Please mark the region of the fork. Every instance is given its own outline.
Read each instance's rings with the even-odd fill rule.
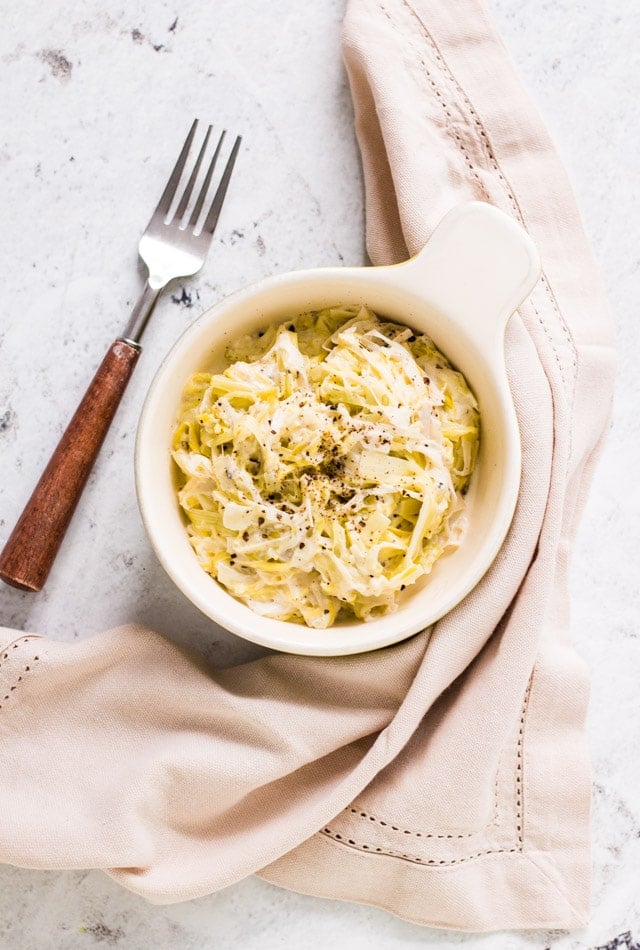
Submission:
[[[188,162],[198,125],[197,118],[193,123],[158,204],[139,243],[139,254],[148,269],[148,279],[121,336],[116,339],[107,352],[0,555],[0,578],[12,586],[31,592],[42,589],[87,480],[141,352],[140,339],[159,296],[171,280],[192,276],[202,267],[211,244],[242,139],[236,138],[213,197],[209,200],[211,182],[226,132],[220,135],[188,220],[186,216],[200,169],[206,154],[212,127],[208,128],[189,177],[175,205],[179,185]]]

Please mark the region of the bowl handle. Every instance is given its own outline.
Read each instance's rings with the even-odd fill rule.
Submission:
[[[425,299],[436,309],[462,323],[486,355],[495,357],[503,352],[501,344],[505,326],[512,313],[529,294],[538,280],[541,269],[538,253],[531,239],[516,221],[488,203],[470,202],[457,207],[447,214],[436,229],[426,246],[415,257],[395,267],[396,273],[404,287]]]

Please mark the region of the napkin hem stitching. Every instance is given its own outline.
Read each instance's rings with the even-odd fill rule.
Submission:
[[[384,848],[357,841],[342,834],[327,826],[318,833],[322,836],[327,837],[336,843],[365,853],[382,854],[423,865],[448,866],[465,862],[488,854],[517,853],[524,853],[524,775],[523,758],[524,734],[533,676],[533,672],[526,687],[519,721],[515,773],[516,797],[516,847],[490,848],[452,859],[429,859],[390,848]],[[474,831],[461,834],[439,834],[407,830],[378,818],[352,805],[348,810],[352,814],[375,822],[396,832],[426,839],[460,839],[472,837],[485,833],[487,829],[496,819],[495,813],[483,827]],[[497,793],[499,767],[496,771],[495,788]]]
[[[493,848],[487,849],[457,858],[447,859],[424,858],[406,853],[393,849],[387,849],[357,842],[353,839],[346,839],[340,834],[327,827],[319,833],[324,837],[332,840],[338,844],[356,851],[375,854],[380,854],[397,858],[415,864],[430,866],[449,867],[476,859],[487,855],[500,854],[522,854],[522,849],[518,847],[506,848]]]
[[[389,822],[376,817],[356,807],[351,807],[349,810],[351,814],[367,819],[393,831],[412,836],[433,839],[461,839],[474,836],[482,832],[485,828],[463,833],[452,833],[442,834],[432,833],[401,828]],[[494,815],[490,822],[495,819],[495,812]],[[497,779],[494,785],[497,786]]]
[[[21,676],[20,674],[17,679],[11,687],[4,687],[7,689],[7,693],[2,698],[0,695],[0,710],[2,710],[4,704],[12,698],[10,694],[17,689],[19,683],[23,681],[24,674],[31,671],[31,666],[28,664],[23,668]],[[30,663],[34,663],[40,660],[39,656],[34,656],[30,662]],[[7,654],[5,652],[4,657],[6,658]]]
[[[418,13],[407,0],[400,0],[418,23],[425,38],[429,43],[440,66],[440,71],[458,91],[465,104],[480,137],[481,144],[505,191],[513,212],[522,225],[526,227],[523,213],[512,188],[497,159],[487,133],[468,95],[447,64],[434,38]],[[572,367],[575,375],[578,363],[578,355],[576,345],[570,330],[561,312],[553,291],[543,270],[541,277],[541,282],[557,315],[560,326],[572,353]],[[559,356],[547,327],[539,317],[541,323],[547,334],[562,373]],[[420,61],[431,80],[428,68],[420,56]],[[463,151],[459,136],[452,133]],[[389,15],[381,4],[380,9],[390,19]],[[437,95],[444,107],[441,96],[436,90],[432,81]],[[474,176],[480,180],[474,166]],[[445,107],[445,112],[451,116]]]
[[[4,666],[9,658],[9,653],[7,652],[11,649],[17,649],[22,642],[26,643],[33,639],[42,639],[42,637],[36,634],[28,634],[26,635],[22,635],[14,640],[9,642],[1,649],[0,656],[0,669]]]

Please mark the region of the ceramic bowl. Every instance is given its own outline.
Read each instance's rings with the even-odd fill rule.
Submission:
[[[457,207],[444,218],[423,250],[409,260],[396,266],[314,269],[275,276],[233,294],[205,312],[178,340],[160,367],[148,393],[139,424],[136,447],[136,483],[140,510],[151,543],[168,576],[206,616],[239,636],[277,650],[310,655],[344,655],[381,648],[411,636],[446,614],[472,590],[494,560],[511,522],[519,487],[521,456],[518,429],[504,360],[504,329],[511,314],[531,291],[541,272],[537,252],[527,235],[513,220],[488,204],[474,202]],[[230,341],[305,311],[331,306],[365,304],[379,314],[431,336],[437,346],[464,375],[478,399],[481,423],[480,451],[467,498],[468,527],[461,547],[440,559],[430,575],[404,591],[395,612],[367,622],[343,622],[323,631],[258,615],[227,592],[198,565],[176,497],[176,473],[169,449],[185,382],[197,370],[220,371],[224,366],[223,354]]]

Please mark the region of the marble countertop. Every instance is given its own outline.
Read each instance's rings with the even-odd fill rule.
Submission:
[[[146,542],[133,493],[132,444],[140,403],[164,353],[197,313],[230,291],[272,273],[311,265],[364,262],[362,180],[338,38],[345,0],[303,5],[292,0],[198,3],[194,0],[144,0],[46,4],[29,0],[5,11],[0,42],[0,176],[3,214],[0,343],[0,542],[6,537],[108,343],[117,334],[142,282],[135,244],[180,142],[194,114],[245,135],[242,159],[221,220],[216,248],[200,275],[162,298],[145,339],[144,353],[44,592],[36,596],[0,588],[1,623],[70,641],[131,619],[146,623],[226,665],[253,654],[254,648],[211,626],[165,579]],[[303,897],[252,878],[211,897],[171,907],[151,907],[98,872],[38,872],[0,866],[0,948],[217,948],[398,948],[461,945],[499,950],[592,948],[631,930],[640,941],[640,705],[638,701],[640,490],[633,471],[640,460],[637,383],[640,213],[637,166],[640,137],[638,106],[640,8],[585,0],[491,0],[490,7],[527,87],[541,109],[569,170],[610,293],[620,348],[619,389],[614,421],[583,520],[573,565],[573,629],[578,649],[593,669],[589,730],[594,770],[594,907],[592,923],[582,934],[540,933],[470,936],[419,928],[376,909]]]

